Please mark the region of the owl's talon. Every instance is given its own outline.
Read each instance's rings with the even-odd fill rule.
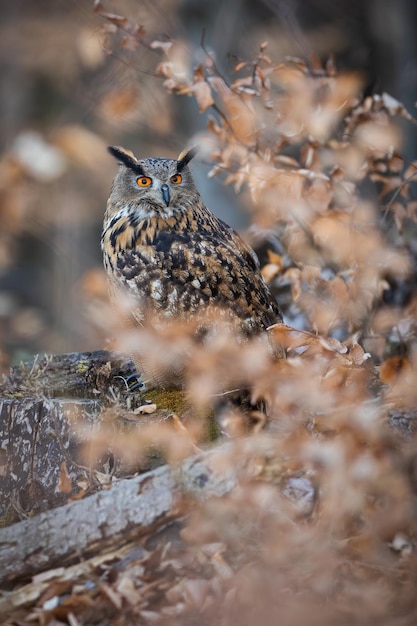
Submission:
[[[139,372],[134,372],[125,378],[129,391],[145,391],[146,387],[141,375]],[[133,384],[130,383],[133,381]]]
[[[140,373],[139,372],[135,372],[125,377],[123,376],[115,376],[115,378],[122,380],[125,386],[125,390],[130,392],[138,390],[142,391],[142,392],[146,390],[146,386],[144,382]],[[133,381],[133,384],[130,382]]]

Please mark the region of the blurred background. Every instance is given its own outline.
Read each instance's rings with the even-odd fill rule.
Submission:
[[[106,340],[91,324],[86,303],[89,297],[105,298],[106,289],[99,245],[103,212],[116,164],[106,151],[107,144],[120,144],[133,150],[139,156],[175,156],[206,128],[207,114],[200,114],[194,99],[169,95],[153,72],[161,57],[161,50],[132,45],[118,46],[107,23],[89,0],[3,0],[0,28],[0,223],[0,367],[4,369],[39,352],[57,352],[100,349]],[[103,0],[100,9],[121,15],[142,27],[150,39],[183,41],[184,57],[192,70],[202,56],[201,37],[221,72],[229,73],[239,59],[252,59],[263,41],[269,41],[268,53],[277,64],[288,55],[305,58],[314,53],[324,60],[332,53],[338,68],[362,71],[366,94],[388,92],[414,113],[417,96],[417,6],[414,0],[263,0]],[[247,217],[232,190],[221,185],[221,179],[206,179],[210,164],[201,159],[192,166],[205,202],[238,230],[247,226]],[[416,158],[416,131],[408,124],[402,153],[410,161]]]

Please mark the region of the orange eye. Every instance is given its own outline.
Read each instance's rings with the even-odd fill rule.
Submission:
[[[152,183],[152,179],[149,177],[143,176],[138,178],[137,178],[136,182],[139,187],[147,187],[151,185]]]
[[[170,181],[174,184],[180,184],[182,181],[182,175],[178,173],[171,176]]]

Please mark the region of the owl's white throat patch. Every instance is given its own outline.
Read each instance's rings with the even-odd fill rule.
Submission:
[[[132,206],[125,205],[112,217],[111,221],[114,222],[121,218],[134,218],[137,222],[158,217],[165,219],[172,217],[176,211],[175,207],[168,206],[168,207],[161,205],[155,206],[143,203],[144,204]]]

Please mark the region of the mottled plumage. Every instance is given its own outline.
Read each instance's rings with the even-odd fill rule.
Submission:
[[[242,336],[253,335],[282,320],[278,305],[261,275],[257,257],[234,230],[217,217],[205,206],[193,181],[188,165],[194,151],[184,152],[178,159],[149,158],[138,160],[129,152],[121,148],[108,148],[120,163],[108,200],[101,243],[105,267],[114,294],[121,288],[126,289],[135,302],[132,312],[134,318],[139,324],[151,313],[159,320],[184,319],[197,316],[203,320],[207,310],[220,310]]]

